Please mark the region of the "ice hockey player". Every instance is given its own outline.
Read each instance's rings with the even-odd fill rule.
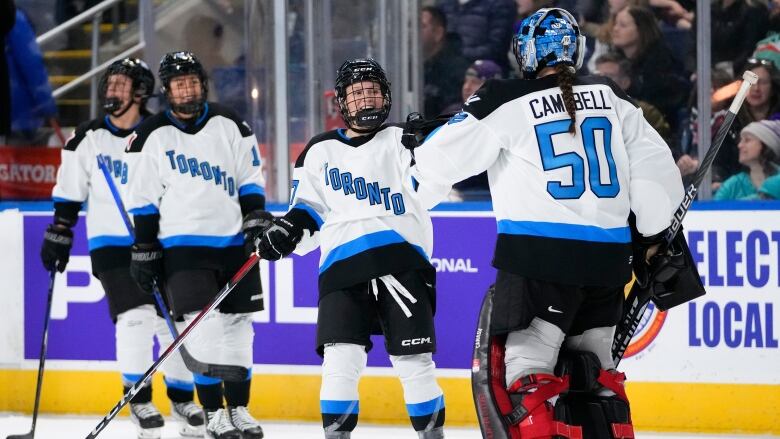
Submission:
[[[268,229],[259,243],[260,256],[274,261],[291,253],[305,233],[318,232],[321,251],[319,274],[319,302],[316,350],[323,358],[320,403],[325,437],[329,439],[347,439],[357,424],[359,411],[358,382],[367,362],[367,352],[372,348],[371,333],[384,333],[387,352],[404,389],[404,398],[412,425],[422,439],[442,438],[445,413],[443,394],[435,379],[432,355],[436,345],[433,316],[435,311],[435,272],[429,260],[432,248],[432,227],[430,217],[416,196],[416,183],[412,176],[411,153],[401,145],[402,128],[384,123],[391,108],[390,84],[381,66],[373,59],[354,59],[344,62],[338,71],[335,90],[341,113],[348,128],[325,132],[312,138],[296,162],[292,182],[291,210]]]
[[[634,438],[628,403],[623,387],[624,375],[616,370],[610,351],[615,327],[620,318],[624,300],[623,288],[632,275],[632,243],[641,250],[633,263],[646,264],[647,256],[657,251],[673,213],[683,197],[682,181],[666,143],[644,120],[641,111],[610,79],[577,75],[585,48],[576,20],[565,9],[541,9],[523,21],[514,39],[514,53],[525,79],[487,81],[450,120],[414,150],[421,186],[444,188],[487,169],[498,231],[493,265],[498,269],[494,292],[483,308],[482,317],[489,318],[489,359],[473,367],[474,374],[490,374],[484,385],[473,389],[483,436],[498,438]],[[631,211],[636,216],[637,235],[632,238],[628,220]]]
[[[68,261],[73,237],[72,231],[83,203],[87,202],[87,234],[93,274],[99,279],[106,293],[110,315],[116,326],[116,353],[125,391],[139,379],[152,362],[153,338],[156,334],[161,347],[165,348],[173,340],[165,322],[157,313],[153,297],[142,292],[131,278],[129,268],[131,239],[101,168],[106,167],[117,188],[126,182],[128,168],[122,158],[129,136],[144,117],[149,117],[145,103],[154,90],[154,76],[145,63],[137,58],[124,58],[111,64],[101,78],[99,88],[105,116],[81,124],[66,144],[53,193],[55,211],[54,220],[45,233],[41,255],[46,269],[64,271]],[[162,367],[174,417],[182,421],[181,435],[202,436],[204,420],[202,410],[193,403],[193,377],[177,353]],[[139,438],[159,438],[164,419],[151,401],[152,387],[147,385],[130,402],[131,419],[137,425]]]
[[[151,292],[153,284],[163,285],[175,317],[191,322],[246,260],[245,239],[250,251],[254,251],[254,238],[260,234],[264,224],[270,225],[271,214],[265,211],[264,183],[257,141],[250,127],[231,111],[217,104],[207,102],[208,84],[204,68],[192,52],[180,51],[166,54],[161,61],[158,73],[169,109],[146,120],[137,128],[125,156],[130,163],[127,186],[127,208],[135,216],[136,238],[131,250],[131,274],[144,291]],[[194,358],[205,363],[234,365],[248,368],[251,372],[243,381],[227,381],[196,374],[195,385],[207,418],[206,431],[209,437],[221,439],[255,439],[263,437],[262,428],[247,410],[250,392],[253,338],[252,313],[262,309],[262,294],[258,269],[256,266],[214,312],[202,320],[185,345]],[[223,395],[228,407],[223,408]]]

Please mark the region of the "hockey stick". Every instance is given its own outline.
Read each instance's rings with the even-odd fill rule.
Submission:
[[[94,439],[118,413],[141,389],[152,377],[152,376],[160,366],[175,350],[181,346],[190,333],[201,320],[218,306],[246,275],[259,260],[257,253],[253,253],[236,273],[219,292],[215,297],[195,318],[181,333],[150,367],[144,374],[125,394],[120,400],[86,437],[86,439]]]
[[[743,81],[728,110],[727,114],[703,160],[684,196],[683,200],[675,211],[661,247],[657,254],[664,254],[682,226],[682,221],[696,196],[699,186],[708,172],[751,86],[756,83],[758,78],[756,74],[747,70],[743,75]],[[629,308],[624,311],[622,319],[617,325],[616,332],[612,347],[612,353],[615,366],[620,362],[639,324],[652,297],[652,282],[648,282],[646,286],[641,286],[635,281],[625,301]]]
[[[188,351],[184,345],[181,345],[180,354],[188,370],[194,373],[220,379],[231,381],[244,381],[250,372],[247,368],[240,366],[203,363],[194,358]],[[130,236],[134,238],[134,229],[123,203],[105,162],[101,153],[98,157],[99,166],[104,176],[116,205],[124,222]],[[153,295],[159,309],[174,339],[179,337],[179,335],[168,309],[155,282],[153,289]]]
[[[40,399],[47,348],[48,334],[48,329],[50,318],[55,280],[56,270],[52,269],[50,273],[50,282],[47,296],[47,303],[40,354],[33,414],[31,429],[28,433],[19,435],[9,435],[6,439],[32,439],[34,438]]]

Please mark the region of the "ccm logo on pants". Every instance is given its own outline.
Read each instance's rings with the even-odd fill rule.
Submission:
[[[403,346],[409,346],[427,344],[425,343],[430,344],[431,342],[431,338],[429,337],[424,337],[426,338],[421,338],[407,339],[402,341],[401,344]]]

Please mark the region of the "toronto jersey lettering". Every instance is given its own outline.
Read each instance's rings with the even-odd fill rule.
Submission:
[[[351,139],[346,137],[343,130],[330,131],[314,137],[297,159],[293,175],[289,216],[310,231],[319,230],[319,242],[321,249],[319,285],[320,295],[388,274],[431,267],[429,259],[432,249],[432,227],[430,217],[416,194],[417,184],[412,174],[411,153],[400,144],[401,128],[385,124],[377,133]],[[300,248],[306,248],[305,241]]]
[[[534,80],[509,80],[489,81],[473,96],[468,99],[462,111],[430,136],[414,153],[421,186],[442,190],[439,194],[426,199],[429,206],[442,199],[452,184],[487,169],[499,234],[493,263],[497,268],[532,278],[575,285],[611,286],[625,283],[630,277],[631,234],[628,224],[629,211],[636,213],[638,231],[647,237],[657,234],[669,227],[671,216],[683,197],[682,182],[667,145],[645,120],[640,109],[609,79],[589,76],[577,77],[573,88],[576,110],[576,135],[568,133],[571,120],[565,109],[556,74]]]
[[[108,269],[129,265],[129,247],[132,241],[116,203],[111,193],[104,174],[100,167],[101,162],[105,166],[115,185],[121,192],[121,187],[127,180],[128,166],[123,159],[123,153],[132,130],[124,130],[114,126],[107,116],[84,123],[78,127],[63,149],[61,155],[61,163],[57,175],[57,181],[52,193],[55,209],[55,216],[75,221],[83,203],[88,201],[86,219],[88,246],[92,258],[93,272],[98,273]]]
[[[139,217],[156,218],[159,214],[159,231],[156,236],[165,249],[182,247],[208,249],[220,249],[244,244],[241,232],[242,210],[264,209],[265,195],[258,144],[250,128],[230,111],[216,104],[209,103],[197,120],[184,125],[168,112],[161,113],[147,120],[137,129],[125,156],[130,168],[126,186],[126,206],[139,223]],[[146,222],[142,220],[138,227],[145,227]]]

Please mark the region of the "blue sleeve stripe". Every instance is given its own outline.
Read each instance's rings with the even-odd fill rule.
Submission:
[[[193,381],[188,381],[173,379],[164,376],[164,381],[167,387],[170,388],[186,391],[193,391],[194,387]]]
[[[439,411],[445,408],[444,399],[443,395],[428,401],[420,403],[410,404],[406,404],[407,410],[409,416],[427,416]]]
[[[206,247],[223,248],[233,246],[239,246],[244,244],[243,235],[241,233],[231,236],[218,236],[196,235],[179,235],[171,236],[160,239],[161,245],[165,248],[184,246],[191,246]]]
[[[444,125],[440,125],[440,126],[436,128],[428,134],[422,142],[423,144],[436,134]]]
[[[222,381],[221,379],[209,377],[204,375],[198,374],[193,374],[194,378],[194,383],[196,384],[207,385],[212,385],[221,383]]]
[[[133,238],[128,235],[122,236],[113,236],[106,235],[102,236],[96,236],[88,239],[88,247],[89,251],[91,251],[99,248],[112,246],[117,247],[130,247],[133,243]]]
[[[321,409],[321,413],[326,414],[335,414],[339,415],[344,414],[359,414],[359,401],[355,400],[321,400],[320,403]]]
[[[302,203],[298,203],[290,209],[299,209],[304,211],[308,213],[317,224],[321,228],[324,222],[318,213],[314,209],[307,205]]]
[[[499,234],[525,235],[552,238],[569,239],[582,241],[612,243],[631,243],[631,234],[629,226],[623,227],[605,229],[596,226],[586,225],[544,222],[524,221],[500,220],[497,225]]]
[[[240,187],[238,193],[239,197],[251,194],[255,194],[265,196],[265,191],[263,187],[253,183],[249,183],[251,184],[246,184]]]
[[[128,213],[135,215],[142,215],[159,214],[159,211],[157,207],[151,204],[149,204],[144,206],[136,208],[130,209]]]
[[[322,273],[335,263],[371,249],[388,245],[407,242],[402,236],[393,230],[386,230],[365,235],[334,248],[323,261],[319,269],[319,273]],[[426,260],[431,260],[420,246],[412,245]]]

